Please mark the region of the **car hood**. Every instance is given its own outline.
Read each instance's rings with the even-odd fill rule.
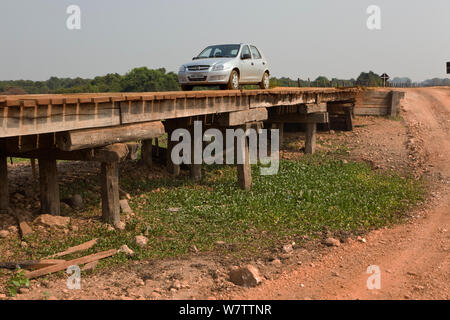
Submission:
[[[218,64],[223,64],[233,60],[234,58],[204,58],[206,59],[202,59],[194,60],[190,62],[184,64],[184,66],[188,67],[189,66],[206,65],[210,65],[210,66]]]

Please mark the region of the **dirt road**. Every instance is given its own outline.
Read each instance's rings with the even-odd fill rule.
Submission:
[[[260,287],[242,290],[231,298],[236,299],[450,299],[450,152],[450,89],[407,89],[403,107],[403,116],[411,134],[410,139],[416,139],[422,142],[424,156],[435,186],[434,197],[429,208],[414,213],[418,218],[406,224],[373,232],[366,237],[367,242],[352,241],[326,252],[310,264],[299,266],[275,279],[267,281]],[[369,290],[366,285],[370,275],[367,271],[368,266],[378,266],[380,271],[380,289]]]

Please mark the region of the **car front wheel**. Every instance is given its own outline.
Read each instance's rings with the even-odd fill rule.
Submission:
[[[260,85],[261,90],[262,89],[269,89],[270,84],[269,73],[267,72],[265,72],[263,76],[262,80],[259,85]]]
[[[238,90],[239,88],[239,73],[235,70],[233,70],[230,75],[229,81],[227,87],[228,89],[233,90]]]

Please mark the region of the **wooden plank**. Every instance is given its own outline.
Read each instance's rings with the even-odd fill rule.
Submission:
[[[84,257],[71,260],[44,268],[40,269],[30,272],[25,272],[24,276],[29,279],[31,279],[52,273],[57,272],[64,270],[73,265],[79,265],[88,263],[106,258],[111,256],[117,253],[117,250],[111,249],[112,250],[105,251],[90,255]]]
[[[328,113],[316,113],[308,114],[308,115],[296,113],[288,114],[277,114],[269,113],[269,117],[267,121],[268,122],[276,122],[299,123],[328,123],[329,120]]]
[[[366,115],[378,116],[387,115],[388,113],[388,107],[375,107],[371,108],[361,107],[356,106],[354,109],[354,111],[355,115],[359,116]]]
[[[390,109],[390,116],[394,117],[398,115],[398,111],[400,107],[400,101],[404,95],[404,92],[393,91],[392,94],[392,99]]]
[[[14,215],[18,221],[19,227],[22,237],[26,237],[28,235],[33,233],[33,231],[26,221],[24,217],[23,211],[22,213],[19,208],[14,210],[12,210]]]
[[[62,151],[58,149],[41,149],[33,151],[21,153],[16,153],[8,152],[7,155],[13,157],[27,158],[50,159],[54,158],[58,160],[77,161],[84,161],[111,162],[119,162],[127,158],[130,152],[130,150],[127,144],[118,143],[100,148],[71,151]]]
[[[112,127],[87,129],[57,133],[56,138],[58,146],[61,150],[68,151],[99,147],[115,143],[143,140],[155,138],[164,134],[164,125],[160,121],[152,122],[125,125]]]
[[[101,179],[102,201],[102,217],[103,221],[111,224],[116,227],[120,225],[120,213],[119,190],[119,178],[118,165],[117,161],[112,163],[101,163]]]
[[[261,121],[268,119],[268,113],[266,108],[257,108],[253,109],[233,112],[225,113],[218,116],[217,121],[220,126],[235,126],[244,124],[248,122]]]
[[[98,238],[96,238],[94,239],[79,245],[71,247],[66,250],[65,251],[54,254],[46,258],[46,259],[50,259],[58,257],[60,257],[78,252],[90,249],[91,248],[98,242]]]

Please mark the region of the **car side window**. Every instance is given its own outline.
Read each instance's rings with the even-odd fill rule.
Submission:
[[[253,59],[260,59],[262,58],[260,53],[258,49],[254,46],[251,46],[251,50],[253,57]]]
[[[242,50],[241,56],[242,57],[240,58],[245,57],[243,56],[247,54],[251,56],[249,47],[247,46],[249,45],[245,45]]]

